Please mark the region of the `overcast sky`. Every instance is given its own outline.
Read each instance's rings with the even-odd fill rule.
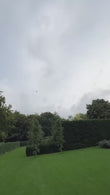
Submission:
[[[0,90],[3,90],[6,98],[7,104],[12,104],[14,109],[26,114],[35,113],[39,113],[49,111],[54,112],[54,111],[58,112],[61,116],[66,117],[69,115],[74,115],[80,112],[86,112],[86,104],[91,103],[92,99],[101,98],[105,98],[106,100],[110,100],[110,0],[9,0],[0,0]]]

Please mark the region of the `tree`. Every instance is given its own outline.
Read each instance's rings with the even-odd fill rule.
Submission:
[[[9,124],[8,137],[8,141],[23,141],[27,140],[28,133],[29,127],[28,117],[27,116],[16,111],[12,113],[11,114],[9,120]]]
[[[11,110],[12,106],[10,105],[7,106],[5,102],[5,97],[3,96],[1,90],[0,93],[0,134],[4,136],[2,136],[4,141],[4,139],[6,139],[8,131],[9,123],[9,117],[12,111]]]
[[[6,111],[5,113],[6,107],[5,102],[5,98],[2,94],[2,92],[0,92],[0,130],[2,130],[6,123]]]
[[[63,129],[62,124],[60,119],[57,119],[55,125],[54,124],[54,129],[53,142],[55,143],[59,150],[61,152],[63,148],[64,140]]]
[[[54,114],[50,112],[44,112],[46,113],[42,113],[40,116],[39,121],[42,127],[43,133],[44,131],[45,136],[52,136],[54,132],[54,125],[57,119],[60,118],[57,114],[58,113],[54,113]]]
[[[79,113],[75,115],[74,120],[87,120],[88,118],[87,119],[87,114]]]
[[[29,145],[33,147],[34,148],[33,153],[33,155],[37,155],[40,151],[40,145],[43,135],[42,129],[38,121],[39,120],[32,120],[34,119],[30,120],[30,124],[29,128],[30,126],[29,135]]]
[[[87,117],[90,119],[110,119],[110,102],[108,101],[103,100],[105,99],[95,99],[97,100],[93,100],[92,103],[92,104],[87,105]]]
[[[7,133],[3,131],[0,131],[0,142],[5,142],[7,139]]]

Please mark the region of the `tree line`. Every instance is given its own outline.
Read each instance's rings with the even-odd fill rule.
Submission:
[[[29,139],[29,132],[31,128],[32,130],[35,122],[35,127],[38,123],[40,125],[42,130],[43,134],[44,137],[53,136],[55,129],[56,121],[61,120],[63,119],[56,113],[53,113],[49,112],[41,113],[40,115],[36,114],[26,115],[21,113],[17,111],[13,111],[11,105],[7,105],[5,99],[5,98],[1,92],[0,94],[0,142],[11,142],[20,141],[24,141]]]
[[[37,153],[39,152],[39,147],[40,143],[42,146],[42,150],[44,150],[43,146],[43,142],[47,142],[47,139],[51,146],[53,147],[57,147],[57,149],[61,151],[63,146],[64,141],[63,138],[63,132],[62,121],[64,121],[67,119],[62,118],[56,113],[47,112],[39,114],[33,114],[29,115],[21,114],[21,113],[17,111],[13,111],[11,105],[7,105],[6,102],[5,98],[2,92],[0,92],[0,142],[8,142],[25,141],[29,140],[29,145],[32,145],[37,149],[32,152]],[[110,102],[103,99],[95,99],[97,100],[93,100],[91,104],[86,105],[87,111],[85,114],[81,113],[75,115],[75,117],[68,117],[68,121],[71,120],[71,121],[76,120],[89,120],[93,119],[97,120],[104,119],[110,119]]]

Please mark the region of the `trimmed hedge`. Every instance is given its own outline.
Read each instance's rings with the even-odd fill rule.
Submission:
[[[28,141],[20,141],[20,147],[23,147],[28,145]]]
[[[41,142],[40,146],[40,150],[39,154],[43,154],[52,153],[58,152],[59,150],[54,141],[53,140],[53,136],[47,136],[49,137],[45,137]]]
[[[64,146],[64,150],[70,150],[80,148],[88,147],[97,145],[100,140],[108,139],[109,141],[110,137],[110,120],[88,120],[84,121],[63,121],[64,135],[64,139],[65,141]]]
[[[43,154],[54,153],[59,151],[57,147],[54,143],[50,143],[46,144],[41,144],[40,147],[40,152],[37,154]],[[27,146],[26,149],[26,156],[34,156],[35,154],[35,148],[32,146]]]
[[[0,145],[0,155],[4,154],[5,153],[15,149],[19,147],[20,147],[20,142],[9,142],[5,143],[1,142]]]
[[[110,140],[110,120],[88,120],[74,121],[70,121],[66,120],[62,122],[62,123],[64,135],[64,141],[63,150],[71,150],[81,148],[89,147],[98,145],[98,141],[106,139],[106,140]],[[53,141],[52,137],[49,136],[43,140],[40,146],[40,150],[39,154],[53,153],[59,151],[57,147]],[[27,153],[30,154],[26,156],[31,156],[34,150],[34,149],[27,146]]]
[[[52,136],[47,136],[49,137],[46,137],[42,140],[40,146],[38,155],[39,154],[45,154],[58,152],[59,150],[55,143],[53,143],[53,141]],[[35,148],[33,146],[29,145],[27,145],[26,150],[26,156],[32,156],[36,154],[34,154]]]
[[[51,153],[59,152],[59,150],[55,143],[48,143],[46,144],[41,144],[40,147],[40,154],[44,154]]]

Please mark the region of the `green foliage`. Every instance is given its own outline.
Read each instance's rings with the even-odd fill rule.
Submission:
[[[1,155],[12,150],[17,148],[20,147],[20,142],[11,142],[3,143],[4,142],[0,143],[0,155]]]
[[[44,133],[45,136],[52,136],[54,132],[54,125],[57,119],[60,118],[57,114],[58,113],[51,114],[53,113],[47,112],[43,113],[40,115],[39,121],[42,127],[42,129]]]
[[[45,154],[52,153],[59,152],[59,148],[57,147],[55,143],[51,142],[52,143],[48,143],[42,144],[40,146],[40,154]]]
[[[7,133],[3,131],[0,131],[0,142],[5,142],[7,139]]]
[[[20,147],[27,146],[28,145],[28,141],[20,141]]]
[[[71,150],[77,148],[82,148],[92,146],[98,145],[96,144],[101,140],[106,139],[110,139],[110,120],[89,120],[85,121],[81,120],[83,121],[65,121],[63,122],[64,134],[64,139],[65,141],[64,146],[64,150]]]
[[[36,155],[36,151],[34,146],[27,146],[26,149],[26,156],[32,156]]]
[[[8,129],[9,126],[8,121],[11,111],[11,105],[9,105],[7,106],[5,102],[5,98],[0,91],[0,132],[1,132],[5,131],[3,132],[7,133]]]
[[[87,114],[79,113],[75,115],[74,120],[87,120],[88,118],[87,119]]]
[[[29,124],[28,117],[23,114],[20,114],[20,113],[16,111],[10,114],[9,124],[8,137],[9,142],[10,141],[20,141],[18,140],[22,141],[27,140],[29,128]]]
[[[40,148],[40,154],[44,154],[58,152],[59,150],[59,149],[56,144],[57,143],[53,142],[53,137],[51,136],[47,137],[43,137],[45,138],[41,141]]]
[[[29,148],[32,148],[32,155],[37,155],[40,151],[40,144],[43,137],[43,134],[41,126],[38,121],[37,119],[30,119],[30,123],[29,128],[30,128],[29,133]]]
[[[99,147],[104,148],[110,148],[110,140],[103,140],[98,143]]]
[[[60,119],[57,119],[55,124],[54,127],[53,143],[55,143],[57,147],[58,147],[60,152],[61,152],[63,148],[64,140],[63,129],[62,124]]]
[[[102,99],[93,100],[91,105],[87,105],[87,115],[80,113],[75,116],[74,121],[70,115],[69,120],[61,119],[56,112],[53,114],[49,112],[42,113],[41,115],[35,114],[27,116],[16,111],[11,111],[11,105],[7,106],[5,102],[5,97],[0,92],[0,142],[21,141],[23,146],[26,144],[22,142],[27,141],[29,137],[29,142],[28,146],[34,148],[33,155],[39,154],[44,152],[45,153],[60,151],[62,151],[62,149],[66,150],[91,146],[95,145],[101,140],[106,139],[110,139],[110,133],[109,129],[110,125],[110,121],[105,119],[110,119],[110,103]],[[98,119],[96,120],[87,120],[90,119]],[[105,120],[98,120],[99,119],[103,119]],[[63,128],[61,127],[63,123]],[[44,136],[43,134],[44,131]]]
[[[0,91],[0,141],[8,141],[6,142],[14,141],[12,142],[18,141],[22,141],[27,140],[28,130],[28,118],[27,116],[16,111],[14,112],[10,109],[12,108],[11,105],[9,105],[7,106],[5,102],[5,98]]]
[[[5,102],[5,98],[2,94],[1,92],[0,95],[0,130],[4,127],[5,123],[6,114],[5,111],[6,107]]]
[[[87,105],[87,117],[90,119],[110,119],[110,102],[108,101],[103,100],[105,99],[95,99],[97,100],[93,100],[92,103],[92,104]]]

